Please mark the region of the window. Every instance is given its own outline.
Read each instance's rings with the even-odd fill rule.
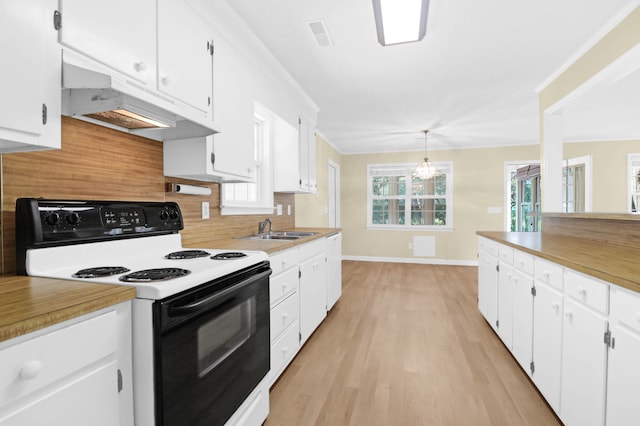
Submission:
[[[563,212],[568,213],[578,213],[591,211],[591,156],[579,157],[566,160],[566,164],[563,168],[563,184],[562,188]]]
[[[441,171],[441,175],[428,179],[422,179],[412,176],[412,172],[415,168],[415,164],[391,164],[369,165],[368,170],[367,201],[368,205],[367,214],[367,224],[369,228],[380,229],[453,229],[452,210],[452,167],[452,162],[438,162],[433,164]]]
[[[640,154],[628,154],[628,174],[629,178],[628,183],[628,199],[627,211],[634,214],[640,213]]]
[[[541,211],[541,204],[540,165],[535,162],[529,162],[527,163],[512,163],[506,164],[507,181],[507,185],[509,197],[507,201],[508,226],[506,230],[514,232],[537,232],[540,228],[540,216],[530,216],[529,213]]]
[[[255,178],[254,182],[244,183],[225,183],[221,185],[221,215],[260,214],[273,214],[273,188],[270,174],[271,168],[270,153],[271,127],[270,113],[261,113],[260,109],[264,109],[257,104],[254,125],[254,155],[255,165],[252,174]]]

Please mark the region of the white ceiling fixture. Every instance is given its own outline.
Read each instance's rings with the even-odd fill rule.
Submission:
[[[373,0],[374,15],[379,43],[385,46],[404,43],[415,42],[422,40],[426,33],[427,18],[428,14],[429,0]]]

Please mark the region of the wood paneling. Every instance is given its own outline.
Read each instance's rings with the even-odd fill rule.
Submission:
[[[477,309],[477,267],[468,267],[343,261],[343,294],[341,298],[273,387],[270,394],[270,413],[265,425],[557,425],[561,424],[514,359]]]
[[[624,214],[548,214],[542,213],[542,232],[547,235],[554,235],[571,237],[635,248],[640,248],[640,215]]]
[[[184,242],[191,245],[256,232],[258,223],[267,216],[219,216],[219,184],[195,182],[164,177],[162,143],[62,116],[62,150],[25,153],[2,154],[2,272],[6,274],[15,273],[15,200],[20,197],[35,197],[69,199],[146,201],[176,201],[180,206],[185,218],[185,229],[181,232]],[[212,195],[207,197],[166,193],[165,189],[168,182],[183,182],[212,187]],[[273,222],[274,229],[294,228],[294,214],[289,216],[269,215]],[[276,203],[295,207],[295,198],[293,194],[276,194]],[[210,201],[210,220],[201,220],[201,201]]]

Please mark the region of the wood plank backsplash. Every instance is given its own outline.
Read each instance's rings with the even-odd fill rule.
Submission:
[[[263,221],[266,216],[219,216],[220,185],[172,178],[163,176],[163,146],[160,142],[128,134],[63,116],[62,121],[62,149],[49,151],[2,154],[2,274],[15,274],[15,200],[20,197],[35,197],[69,199],[145,201],[174,201],[178,203],[184,216],[185,228],[181,233],[185,245],[193,245],[255,232],[259,221]],[[292,207],[292,215],[270,216],[274,229],[294,228],[295,195],[275,193],[275,203]],[[213,193],[209,196],[185,195],[165,192],[168,183],[187,183],[211,187]],[[201,201],[210,202],[210,220],[201,220]]]

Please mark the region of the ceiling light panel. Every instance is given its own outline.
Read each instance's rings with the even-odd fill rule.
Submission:
[[[429,0],[373,0],[374,13],[378,37],[379,42],[383,45],[388,45],[419,41],[423,38],[426,32],[426,25],[428,12]]]

